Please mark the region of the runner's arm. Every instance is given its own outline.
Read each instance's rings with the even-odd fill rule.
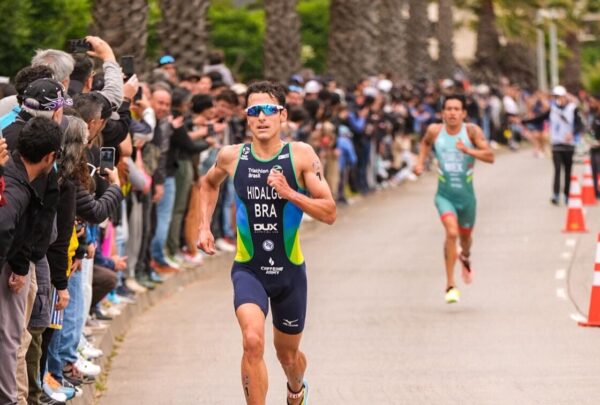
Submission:
[[[475,148],[469,148],[461,142],[457,142],[457,149],[461,150],[462,152],[486,163],[494,163],[495,157],[493,152],[486,140],[481,128],[477,125],[467,124],[467,131],[470,139],[475,146]]]
[[[302,180],[310,196],[305,195],[290,188],[282,173],[273,172],[269,175],[268,184],[275,188],[279,195],[298,206],[303,212],[320,221],[331,225],[336,221],[336,206],[329,187],[324,178],[319,159],[312,147],[304,143],[294,143],[290,146],[293,147],[294,163],[299,175]]]
[[[240,145],[234,145],[232,146],[225,146],[218,154],[214,166],[201,178],[200,201],[200,223],[198,247],[209,254],[215,254],[214,242],[214,238],[210,229],[212,217],[218,198],[220,184],[227,178],[227,176],[233,173],[233,168]]]
[[[428,127],[422,141],[421,141],[418,158],[414,168],[414,173],[418,175],[422,174],[424,166],[425,161],[431,150],[435,141],[436,136],[439,134],[440,126],[437,124],[432,124],[428,126]]]

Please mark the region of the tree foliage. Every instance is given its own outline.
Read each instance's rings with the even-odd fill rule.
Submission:
[[[50,48],[63,49],[68,39],[84,37],[87,33],[87,29],[90,19],[90,0],[20,0],[18,1],[0,1],[0,75],[13,76],[21,68],[28,65],[36,49]]]
[[[263,67],[262,57],[263,53],[263,37],[265,29],[265,18],[263,9],[251,7],[233,7],[230,0],[213,0],[208,10],[209,32],[210,42],[213,47],[224,51],[227,64],[237,79],[245,81],[262,77]]]

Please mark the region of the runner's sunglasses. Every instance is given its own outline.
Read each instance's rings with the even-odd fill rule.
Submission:
[[[250,117],[258,117],[260,114],[260,112],[263,112],[265,116],[271,116],[284,109],[284,107],[280,105],[268,104],[259,104],[246,108],[246,114]]]

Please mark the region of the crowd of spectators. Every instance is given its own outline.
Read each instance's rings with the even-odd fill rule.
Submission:
[[[4,137],[0,144],[0,404],[53,404],[65,402],[81,392],[80,385],[91,382],[102,372],[94,360],[104,354],[88,340],[94,330],[119,315],[119,305],[134,302],[137,295],[160,284],[166,276],[203,263],[203,254],[197,250],[200,179],[213,164],[221,146],[250,141],[245,122],[246,85],[235,81],[220,52],[214,50],[202,72],[179,64],[171,55],[161,56],[154,71],[143,81],[134,74],[125,76],[109,44],[97,37],[86,37],[92,51],[73,55],[59,50],[38,50],[29,65],[20,70],[11,83],[0,86],[0,128]],[[455,79],[394,83],[384,75],[363,78],[352,89],[343,89],[329,76],[318,77],[307,71],[292,76],[287,83],[286,107],[290,115],[281,135],[283,140],[309,143],[321,157],[325,177],[340,206],[378,189],[416,180],[412,170],[418,143],[429,124],[440,120],[441,97],[458,92],[466,96],[468,119],[480,125],[494,149],[503,144],[515,150],[524,139],[533,145],[535,156],[543,157],[550,153],[548,132],[557,97],[537,91],[527,91],[504,80],[497,88]],[[236,250],[235,199],[232,179],[223,185],[212,225],[217,249],[226,253]],[[583,95],[579,97],[564,95],[573,114],[574,141],[588,129],[600,140],[600,99]],[[104,156],[113,157],[115,166],[104,164]],[[600,151],[596,140],[592,150]]]

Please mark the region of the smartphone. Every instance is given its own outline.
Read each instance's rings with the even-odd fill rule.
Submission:
[[[92,50],[91,44],[89,43],[84,39],[70,39],[72,40],[68,40],[68,52],[71,53],[85,53],[88,51]]]
[[[121,57],[121,65],[125,79],[126,80],[127,80],[132,76],[133,76],[135,72],[134,63],[134,57],[131,55],[126,55]]]
[[[143,93],[143,91],[142,86],[140,86],[137,91],[133,99],[133,101],[134,103],[142,99]]]
[[[208,123],[210,124],[207,124],[207,130],[208,136],[213,136],[215,135],[214,126],[212,123]]]
[[[103,169],[107,169],[113,170],[115,163],[115,147],[102,147],[100,150],[100,174],[106,174],[106,171]]]

